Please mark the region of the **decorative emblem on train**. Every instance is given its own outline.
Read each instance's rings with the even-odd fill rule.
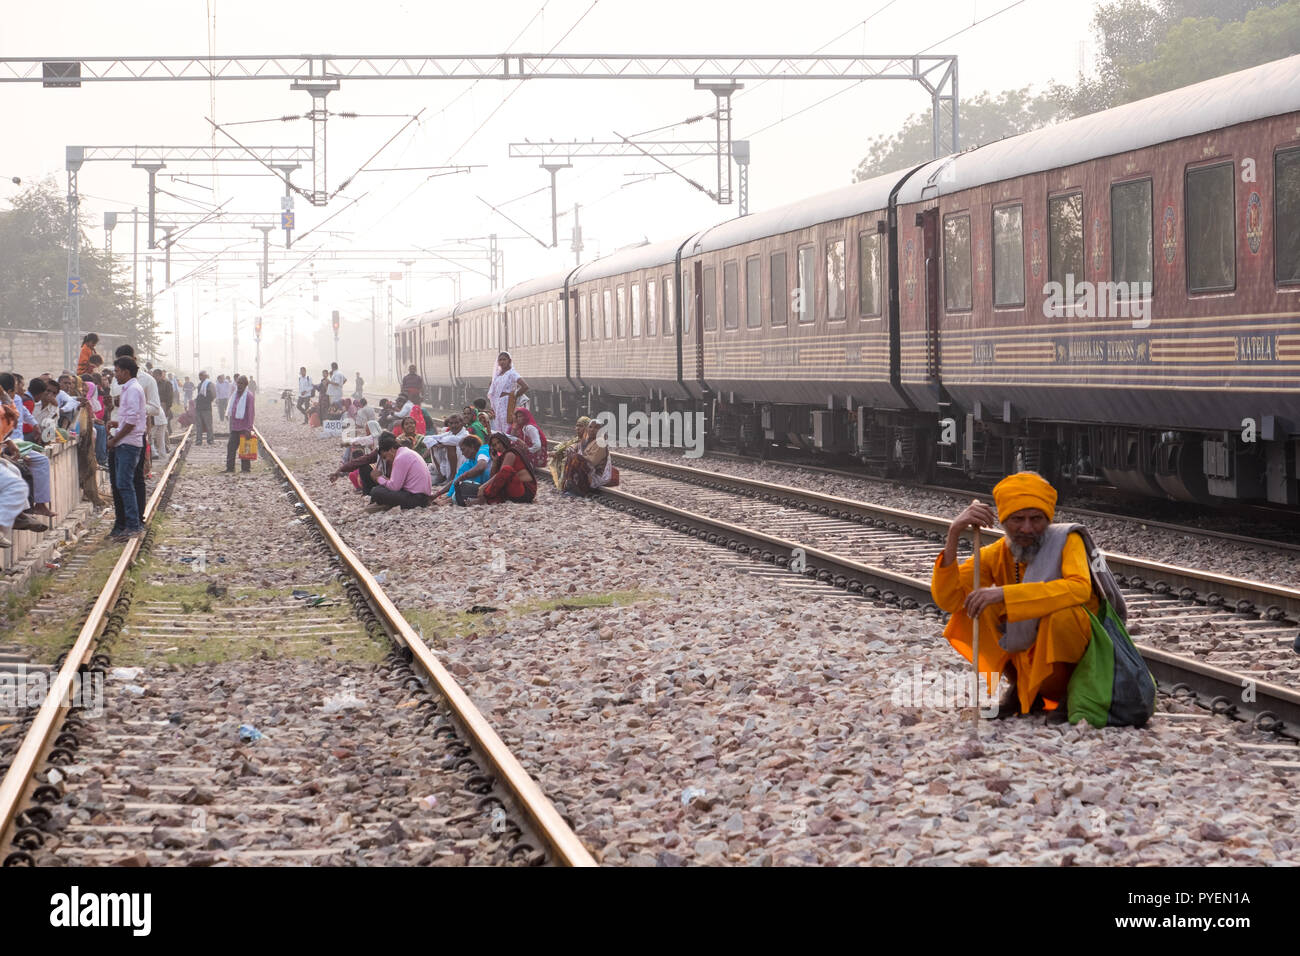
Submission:
[[[1261,246],[1263,234],[1262,217],[1262,203],[1258,192],[1251,192],[1246,204],[1246,234],[1249,247],[1252,254],[1258,254]]]
[[[910,302],[914,300],[917,282],[913,266],[914,264],[915,240],[908,239],[904,248],[904,272],[906,276],[904,283],[907,300]]]
[[[1103,263],[1102,222],[1101,217],[1095,217],[1092,226],[1092,243],[1093,253],[1092,258],[1094,270],[1099,271],[1101,270]]]
[[[1041,232],[1039,228],[1033,228],[1031,235],[1031,261],[1032,273],[1034,277],[1039,276],[1043,260],[1043,256]]]
[[[1173,205],[1167,205],[1164,212],[1162,230],[1162,244],[1166,263],[1173,263],[1177,250],[1176,217]]]

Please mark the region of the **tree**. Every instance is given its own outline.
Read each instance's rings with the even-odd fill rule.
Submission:
[[[12,209],[0,212],[0,328],[62,331],[66,299],[67,251],[67,202],[51,179],[27,188],[12,200]],[[80,242],[79,270],[85,292],[80,303],[82,330],[127,336],[143,355],[159,346],[153,316],[142,304],[132,309],[130,285],[109,260],[105,252],[92,246],[83,231]]]
[[[1054,121],[1060,113],[1060,106],[1052,95],[1032,95],[1029,87],[993,94],[986,92],[961,103],[959,136],[963,147],[980,145],[1039,128]],[[867,154],[855,170],[855,182],[922,163],[932,157],[931,116],[927,113],[910,115],[900,131],[892,136],[880,136],[870,141]]]
[[[993,94],[986,92],[959,104],[961,147],[969,148],[1066,119],[1081,116],[1300,52],[1300,0],[1113,0],[1098,7],[1092,22],[1098,51],[1095,74],[1070,85],[1054,84],[1044,93],[1031,93],[1030,87]],[[897,135],[874,138],[854,174],[857,180],[901,169],[931,158],[929,114],[910,115]]]

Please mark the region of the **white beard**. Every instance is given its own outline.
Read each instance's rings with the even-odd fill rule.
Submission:
[[[1019,563],[1024,564],[1030,564],[1040,551],[1043,536],[1038,536],[1032,544],[1022,547],[1016,544],[1009,538],[1006,539],[1007,546],[1014,559]]]

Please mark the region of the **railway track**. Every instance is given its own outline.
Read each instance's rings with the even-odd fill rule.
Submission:
[[[1071,515],[1126,522],[1147,529],[1160,529],[1172,532],[1219,540],[1286,554],[1300,553],[1300,544],[1293,540],[1296,532],[1292,529],[1278,529],[1276,538],[1245,534],[1150,518],[1142,515],[1113,510],[1102,510],[1070,504],[1064,507]],[[922,491],[966,497],[976,492],[971,489],[931,484],[897,485],[896,480],[875,478],[860,471],[778,460],[761,460],[751,456],[727,452],[709,451],[709,457],[727,459],[754,464],[776,465],[798,471],[820,474],[859,481],[865,480],[878,481]],[[1146,499],[1144,505],[1164,505],[1168,503],[1157,499]],[[1258,514],[1267,514],[1274,521],[1277,514],[1261,509]]]
[[[635,478],[601,494],[607,503],[767,564],[774,581],[788,581],[792,573],[838,587],[856,598],[941,617],[929,594],[929,578],[936,550],[946,534],[949,520],[619,453],[615,462]],[[1300,740],[1300,659],[1293,649],[1300,613],[1300,591],[1108,552],[1106,558],[1124,590],[1138,646],[1164,689],[1193,696],[1214,712],[1249,721],[1261,729]]]
[[[268,445],[252,474],[223,475],[224,446],[190,446],[187,433],[149,500],[147,535],[128,543],[64,659],[39,707],[0,707],[0,762],[7,764],[0,788],[0,821],[6,865],[421,864],[595,864],[576,836]],[[66,690],[76,684],[102,692],[69,700]]]

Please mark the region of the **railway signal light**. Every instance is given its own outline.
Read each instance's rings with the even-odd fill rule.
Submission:
[[[334,310],[332,313],[332,325],[334,337],[337,339],[340,327],[340,315],[338,310]]]

